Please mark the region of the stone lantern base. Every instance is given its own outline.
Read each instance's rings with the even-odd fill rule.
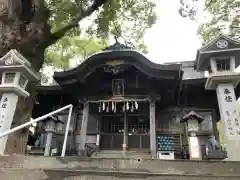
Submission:
[[[208,90],[216,90],[219,83],[220,84],[229,83],[233,84],[233,85],[235,89],[238,84],[240,80],[240,73],[225,71],[227,72],[219,72],[212,74],[210,74],[205,85],[205,89]]]

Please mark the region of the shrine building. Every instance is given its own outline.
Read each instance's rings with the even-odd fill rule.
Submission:
[[[208,156],[218,156],[223,151],[219,144],[219,133],[217,127],[217,121],[222,120],[227,155],[230,159],[240,149],[239,145],[232,144],[239,138],[240,128],[237,128],[238,116],[236,99],[239,95],[238,83],[240,79],[239,73],[235,71],[240,62],[240,43],[227,36],[221,34],[199,50],[194,61],[159,64],[154,63],[140,53],[128,47],[117,42],[100,52],[89,57],[76,67],[62,72],[55,72],[54,77],[56,85],[37,87],[38,94],[36,103],[33,110],[33,119],[69,104],[74,104],[68,137],[66,155],[81,155],[86,149],[86,145],[92,147],[98,152],[117,152],[122,153],[135,152],[148,154],[151,158],[170,159],[181,159],[185,158],[196,159],[203,159]],[[63,123],[58,124],[51,141],[51,148],[61,153],[68,112],[57,115]],[[43,129],[39,146],[44,149],[46,142],[46,133]]]

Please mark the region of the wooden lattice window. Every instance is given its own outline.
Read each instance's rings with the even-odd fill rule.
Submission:
[[[222,59],[216,60],[217,70],[218,71],[229,71],[230,69],[230,59],[228,58],[224,59]]]

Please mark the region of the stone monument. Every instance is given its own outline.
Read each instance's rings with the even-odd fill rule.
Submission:
[[[0,59],[0,71],[2,78],[1,77],[0,91],[2,95],[0,103],[0,134],[9,130],[11,127],[17,104],[19,96],[26,98],[30,95],[26,90],[28,83],[32,82],[36,82],[40,80],[40,76],[32,68],[30,63],[19,53],[15,50],[10,50],[7,54]],[[7,136],[0,138],[0,155],[3,155],[4,153],[8,137],[9,136]]]
[[[205,90],[216,90],[219,108],[221,119],[223,121],[224,139],[226,145],[228,160],[233,161],[240,161],[240,125],[239,112],[237,112],[237,103],[234,89],[238,84],[240,80],[240,73],[236,71],[236,67],[238,67],[240,63],[240,42],[233,39],[225,35],[221,34],[214,39],[206,45],[200,49],[197,53],[196,64],[196,69],[199,71],[209,71],[209,76],[205,85]]]

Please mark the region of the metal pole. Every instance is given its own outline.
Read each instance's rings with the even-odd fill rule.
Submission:
[[[29,126],[34,123],[38,122],[47,118],[48,117],[53,115],[66,109],[71,108],[72,110],[73,105],[71,104],[69,105],[68,105],[64,107],[49,113],[40,117],[30,121],[24,124],[20,125],[19,126],[9,130],[10,131],[3,132],[5,133],[0,134],[0,138],[10,134],[19,130],[28,126]]]
[[[68,119],[65,131],[64,142],[63,143],[61,156],[64,157],[65,155],[67,142],[68,134],[70,125],[72,112],[73,106],[71,106],[69,110]]]

